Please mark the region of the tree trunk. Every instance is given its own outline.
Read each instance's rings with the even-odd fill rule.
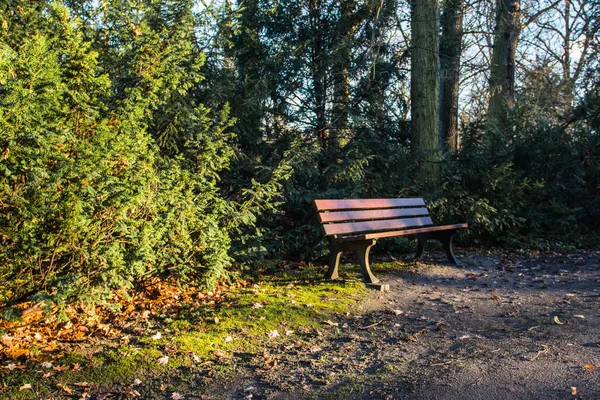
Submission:
[[[265,91],[262,84],[261,69],[263,51],[259,36],[258,0],[238,0],[238,6],[241,10],[239,21],[241,30],[235,39],[234,49],[236,57],[236,64],[238,73],[237,98],[232,103],[232,110],[234,115],[238,120],[239,139],[245,149],[250,150],[255,148],[262,138],[262,128],[263,104],[265,97]]]
[[[417,172],[417,179],[423,183],[426,189],[432,192],[439,188],[441,181],[440,164],[441,158],[439,142],[439,70],[438,47],[438,17],[439,13],[438,0],[415,0],[412,5],[411,20],[412,29],[411,50],[411,149],[419,161]]]
[[[571,78],[571,42],[572,30],[570,18],[571,6],[571,0],[564,0],[564,12],[563,16],[565,29],[563,40],[564,40],[563,47],[564,52],[563,61],[563,71],[564,93],[565,109],[570,110],[572,106],[573,92],[574,83]]]
[[[509,112],[514,107],[515,83],[515,61],[517,45],[521,27],[521,13],[520,0],[497,0],[496,7],[496,24],[494,32],[494,36],[490,80],[490,100],[487,113],[488,125],[492,133],[492,150],[498,148],[500,138],[498,134],[507,128]]]
[[[310,0],[309,3],[310,20],[312,33],[312,54],[311,67],[315,104],[316,123],[315,130],[321,144],[323,154],[328,153],[328,138],[326,114],[326,75],[324,47],[322,35],[321,0]]]
[[[464,0],[445,0],[443,4],[443,12],[440,19],[442,32],[440,40],[440,134],[441,144],[443,148],[454,152],[458,150],[459,145],[458,126],[458,106],[459,84],[459,75],[463,27],[463,18]]]
[[[356,0],[342,0],[340,7],[340,16],[336,32],[336,42],[337,46],[332,65],[333,95],[332,115],[330,137],[329,143],[331,156],[335,156],[338,152],[341,146],[348,138],[348,128],[350,93],[350,85],[349,68],[351,63],[353,39],[355,28],[355,16]]]

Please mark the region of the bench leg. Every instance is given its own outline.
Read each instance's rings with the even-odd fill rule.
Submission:
[[[449,262],[456,265],[460,264],[456,258],[453,252],[453,245],[452,247],[453,238],[457,231],[455,230],[451,230],[447,231],[441,232],[440,239],[441,240]]]
[[[413,261],[417,261],[421,258],[424,251],[426,242],[430,239],[434,239],[439,240],[442,244],[446,253],[449,262],[456,265],[460,265],[453,252],[453,248],[452,244],[454,235],[457,233],[457,229],[451,229],[453,230],[430,232],[417,234],[418,244],[417,250]]]
[[[344,251],[353,251],[358,257],[364,282],[369,283],[376,283],[380,281],[373,275],[370,269],[369,260],[369,253],[372,246],[376,244],[376,240],[369,240],[353,242],[340,242],[330,241],[329,245],[330,253],[330,259],[328,271],[325,275],[326,279],[339,279],[339,275],[338,271],[341,254]]]
[[[342,251],[340,247],[333,243],[330,246],[330,257],[329,268],[326,274],[326,279],[339,279],[338,269]]]
[[[427,243],[428,237],[424,234],[417,234],[417,239],[418,241],[417,246],[417,250],[415,255],[413,261],[418,261],[422,257],[425,247],[426,241]]]
[[[367,241],[358,242],[355,246],[355,252],[358,256],[363,276],[363,280],[368,283],[376,283],[380,281],[373,274],[370,269],[369,260],[369,253],[372,246],[376,244],[376,240],[369,240]]]

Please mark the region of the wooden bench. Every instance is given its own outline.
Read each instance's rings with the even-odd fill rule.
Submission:
[[[434,226],[433,222],[422,198],[400,198],[396,199],[320,199],[314,201],[324,233],[329,241],[330,255],[330,262],[326,278],[335,279],[339,278],[338,269],[341,253],[345,251],[352,251],[357,254],[365,283],[375,283],[379,281],[371,272],[369,264],[369,253],[372,246],[376,244],[376,239],[383,238],[416,234],[418,241],[418,245],[415,260],[421,259],[426,243],[429,239],[436,239],[441,241],[447,254],[448,261],[454,264],[458,264],[452,250],[452,240],[458,229],[468,227],[467,223],[450,225]]]

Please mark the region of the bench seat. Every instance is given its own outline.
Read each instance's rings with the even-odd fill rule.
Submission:
[[[440,240],[444,246],[449,261],[454,264],[458,263],[453,253],[452,240],[458,229],[468,228],[466,223],[436,226],[433,222],[422,198],[399,198],[397,199],[319,199],[314,201],[315,206],[318,213],[322,229],[329,242],[330,254],[330,263],[326,278],[333,279],[338,278],[338,269],[340,257],[343,251],[354,251],[358,256],[365,283],[375,283],[379,281],[370,271],[369,260],[369,250],[375,244],[377,239],[396,236],[417,235],[418,245],[415,261],[421,257],[425,247],[425,243],[430,239]]]
[[[346,236],[336,239],[341,242],[348,241],[363,240],[385,238],[399,236],[404,236],[422,233],[440,231],[454,229],[459,229],[468,228],[468,223],[460,223],[462,224],[457,224],[437,226],[428,227],[424,228],[412,229],[384,232],[373,233],[367,234]]]

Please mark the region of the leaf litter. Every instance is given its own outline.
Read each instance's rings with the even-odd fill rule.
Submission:
[[[370,306],[365,312],[355,308],[351,313],[337,315],[335,319],[322,319],[324,327],[295,329],[294,337],[287,337],[289,329],[282,329],[286,336],[281,340],[267,340],[263,345],[271,351],[249,360],[259,368],[252,386],[254,395],[260,397],[281,390],[315,391],[333,385],[346,374],[365,375],[364,371],[409,363],[412,372],[396,376],[396,386],[387,386],[374,378],[363,390],[373,391],[372,397],[385,398],[408,385],[419,393],[420,368],[406,357],[428,346],[433,352],[422,354],[423,362],[440,371],[442,382],[449,371],[459,371],[465,360],[471,360],[501,371],[500,361],[519,360],[537,365],[546,361],[551,347],[539,338],[548,338],[548,320],[561,327],[555,335],[570,332],[576,323],[598,324],[596,316],[592,311],[600,304],[600,296],[587,288],[569,286],[556,294],[573,303],[552,302],[555,297],[547,297],[548,290],[535,280],[544,270],[523,271],[531,262],[513,263],[514,274],[504,277],[489,267],[485,277],[478,272],[467,288],[458,286],[456,291],[442,285],[453,279],[436,277],[432,282],[435,287],[430,293],[415,292],[407,283],[399,291],[381,299],[371,293],[365,300],[375,305],[389,299],[394,306]],[[84,338],[107,344],[119,339],[137,328],[150,339],[160,331],[144,326],[157,316],[176,311],[179,304],[169,303],[167,290],[164,295],[154,292],[155,300],[161,298],[167,303],[165,307],[134,306],[135,320],[117,312],[99,310],[100,318],[90,322],[79,316],[72,317],[72,324],[50,322],[57,330],[52,334],[41,328],[37,333],[33,326],[44,327],[43,317],[21,331],[10,330],[2,337],[0,351],[4,351],[9,346],[16,349],[28,350],[22,335],[25,330],[30,341],[56,342],[53,350],[22,355],[3,365],[6,372],[16,370],[21,360],[38,360],[38,370],[42,362],[50,362],[52,366],[44,369],[55,373],[52,362],[62,359],[54,356],[68,350],[67,342],[56,338],[69,337],[83,325],[88,329]],[[489,330],[490,319],[476,319],[486,314],[488,307],[491,315],[505,315],[502,320],[506,330]],[[234,353],[217,350],[212,353],[218,359],[239,363],[242,359]],[[581,373],[596,374],[595,358],[579,363]],[[200,304],[223,301],[224,293],[215,291],[212,296],[205,295]],[[489,378],[478,374],[466,383],[477,382],[477,387],[482,388],[489,384]],[[425,271],[418,271],[404,279],[428,283]],[[202,360],[191,354],[191,358],[200,365],[195,370],[210,374],[211,364],[200,364]],[[517,341],[522,336],[534,339],[540,345],[527,347]],[[152,379],[147,377],[133,381],[139,387],[149,385]],[[490,347],[492,337],[496,342],[508,339],[511,345]],[[533,296],[522,294],[523,282],[530,285]],[[279,331],[267,331],[267,339],[280,338]],[[579,383],[575,389],[577,395],[583,395],[586,388]],[[220,338],[228,344],[236,331]],[[575,319],[568,325],[564,315],[571,315]],[[171,353],[167,352],[157,360],[165,358],[168,364]],[[485,294],[493,282],[497,282],[492,293]],[[65,387],[72,391],[78,386],[72,383]],[[397,306],[410,311],[396,313]],[[496,300],[483,307],[483,300]],[[466,325],[471,320],[478,320],[478,324]],[[127,329],[121,321],[132,323]],[[213,323],[221,323],[216,314]],[[568,266],[561,264],[561,270],[568,270]],[[460,310],[461,314],[455,316],[454,309]],[[537,293],[545,297],[536,300]],[[27,315],[37,318],[36,312]],[[427,369],[427,375],[436,373]]]

